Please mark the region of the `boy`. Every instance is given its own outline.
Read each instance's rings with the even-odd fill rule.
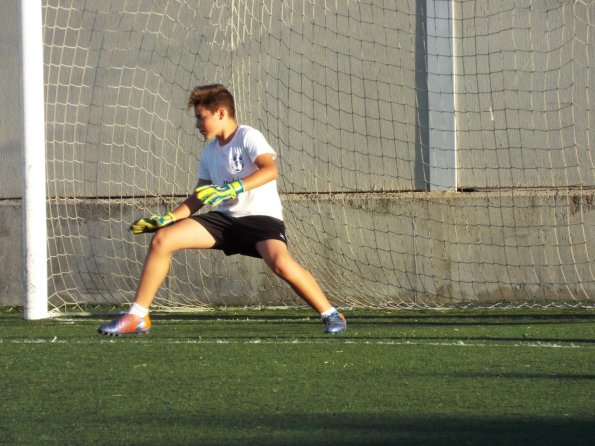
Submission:
[[[329,303],[313,276],[289,255],[286,243],[281,203],[276,184],[278,173],[275,163],[276,154],[259,130],[236,123],[234,97],[221,84],[194,87],[188,102],[188,108],[194,108],[197,129],[208,142],[201,156],[197,188],[186,200],[173,211],[161,216],[157,215],[138,220],[130,226],[134,234],[154,232],[133,304],[128,313],[98,329],[101,334],[116,336],[133,333],[146,333],[150,332],[149,306],[168,272],[173,251],[183,249],[221,249],[226,255],[239,254],[262,258],[272,271],[288,283],[300,297],[321,315],[325,333],[340,333],[346,330],[346,319]],[[217,211],[194,215],[205,203],[217,207]]]

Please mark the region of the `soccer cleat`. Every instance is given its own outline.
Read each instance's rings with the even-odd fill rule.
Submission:
[[[98,333],[109,336],[120,336],[126,334],[147,334],[151,328],[151,323],[148,315],[141,319],[137,316],[130,314],[124,314],[123,316],[107,324],[100,326],[98,330]]]
[[[334,312],[329,316],[321,319],[325,326],[324,333],[342,333],[346,331],[346,327],[347,325],[346,320],[344,316],[338,312]]]

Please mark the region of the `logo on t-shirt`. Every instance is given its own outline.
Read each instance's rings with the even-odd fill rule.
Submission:
[[[243,154],[241,148],[234,149],[230,153],[230,166],[233,172],[237,173],[241,172],[244,168],[245,164]]]

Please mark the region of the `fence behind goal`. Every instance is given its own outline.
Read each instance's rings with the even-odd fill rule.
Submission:
[[[47,0],[44,5],[50,305],[57,310],[69,304],[128,302],[132,298],[151,236],[132,236],[127,227],[136,218],[170,210],[194,189],[202,141],[194,128],[193,114],[186,111],[187,96],[194,85],[219,82],[228,86],[236,98],[239,122],[259,128],[276,150],[290,249],[298,261],[311,270],[333,302],[344,307],[426,307],[460,305],[592,305],[595,286],[593,119],[594,84],[591,67],[595,35],[595,4],[590,1],[538,0],[394,0],[328,1],[314,0],[80,1]],[[170,273],[154,303],[162,307],[300,305],[301,301],[258,260],[212,252],[186,251],[174,255]]]

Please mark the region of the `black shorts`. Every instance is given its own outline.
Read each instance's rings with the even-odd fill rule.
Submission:
[[[278,240],[287,243],[285,232],[285,226],[283,221],[269,216],[257,216],[231,217],[219,212],[214,211],[190,217],[198,222],[215,238],[216,242],[214,249],[220,249],[227,255],[240,254],[253,257],[261,258],[255,246],[258,242],[271,239]]]

